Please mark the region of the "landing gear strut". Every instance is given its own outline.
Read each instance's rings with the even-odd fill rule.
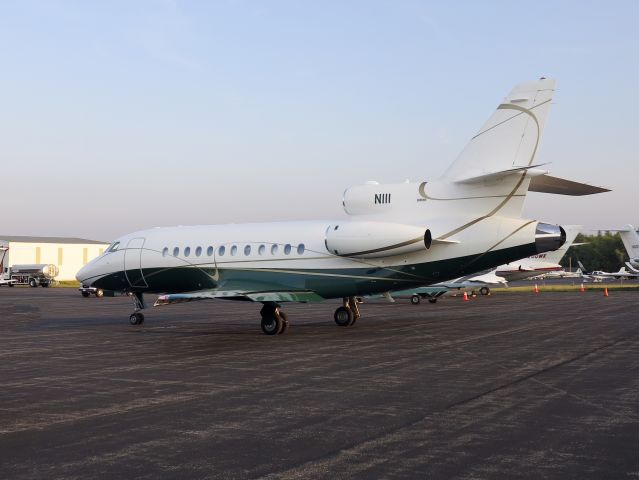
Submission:
[[[280,310],[280,306],[274,302],[265,302],[260,312],[261,316],[261,327],[263,332],[268,335],[282,334],[288,329],[289,325],[288,319],[285,313]]]
[[[343,302],[343,306],[337,308],[334,314],[334,318],[335,322],[338,326],[350,326],[354,325],[357,319],[361,317],[356,297],[344,297]]]
[[[140,311],[146,308],[146,304],[144,300],[142,292],[134,292],[134,313],[130,315],[129,319],[130,325],[142,325],[144,322],[144,316]]]

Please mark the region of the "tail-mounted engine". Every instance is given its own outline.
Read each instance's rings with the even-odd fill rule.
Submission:
[[[333,254],[341,256],[365,258],[377,258],[428,250],[432,243],[432,236],[430,230],[416,226],[402,224],[382,222],[345,222],[331,225],[326,229],[325,243],[327,250]]]

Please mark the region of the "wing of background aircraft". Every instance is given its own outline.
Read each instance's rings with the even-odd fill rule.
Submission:
[[[618,272],[611,273],[605,272],[598,272],[596,276],[607,278],[615,278],[617,279],[624,278],[628,279],[633,278],[639,278],[639,273],[628,272],[623,266]]]

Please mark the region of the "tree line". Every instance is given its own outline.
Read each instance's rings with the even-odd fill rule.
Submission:
[[[597,234],[591,235],[578,234],[574,243],[584,243],[583,245],[575,246],[571,246],[560,262],[561,265],[567,269],[571,266],[574,270],[579,267],[577,261],[581,261],[587,271],[600,270],[608,272],[616,272],[630,259],[624,246],[619,233],[603,232]]]

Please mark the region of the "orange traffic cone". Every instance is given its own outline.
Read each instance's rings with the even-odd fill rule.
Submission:
[[[537,284],[535,284],[534,288],[533,292],[534,290],[534,293],[539,293],[539,289]]]
[[[585,292],[585,288],[583,283],[581,283],[580,290],[581,293],[584,293]]]
[[[469,301],[468,295],[466,291],[464,291],[463,296],[463,300],[465,301]]]
[[[608,297],[609,295],[608,289],[607,286],[604,290],[604,297]]]

